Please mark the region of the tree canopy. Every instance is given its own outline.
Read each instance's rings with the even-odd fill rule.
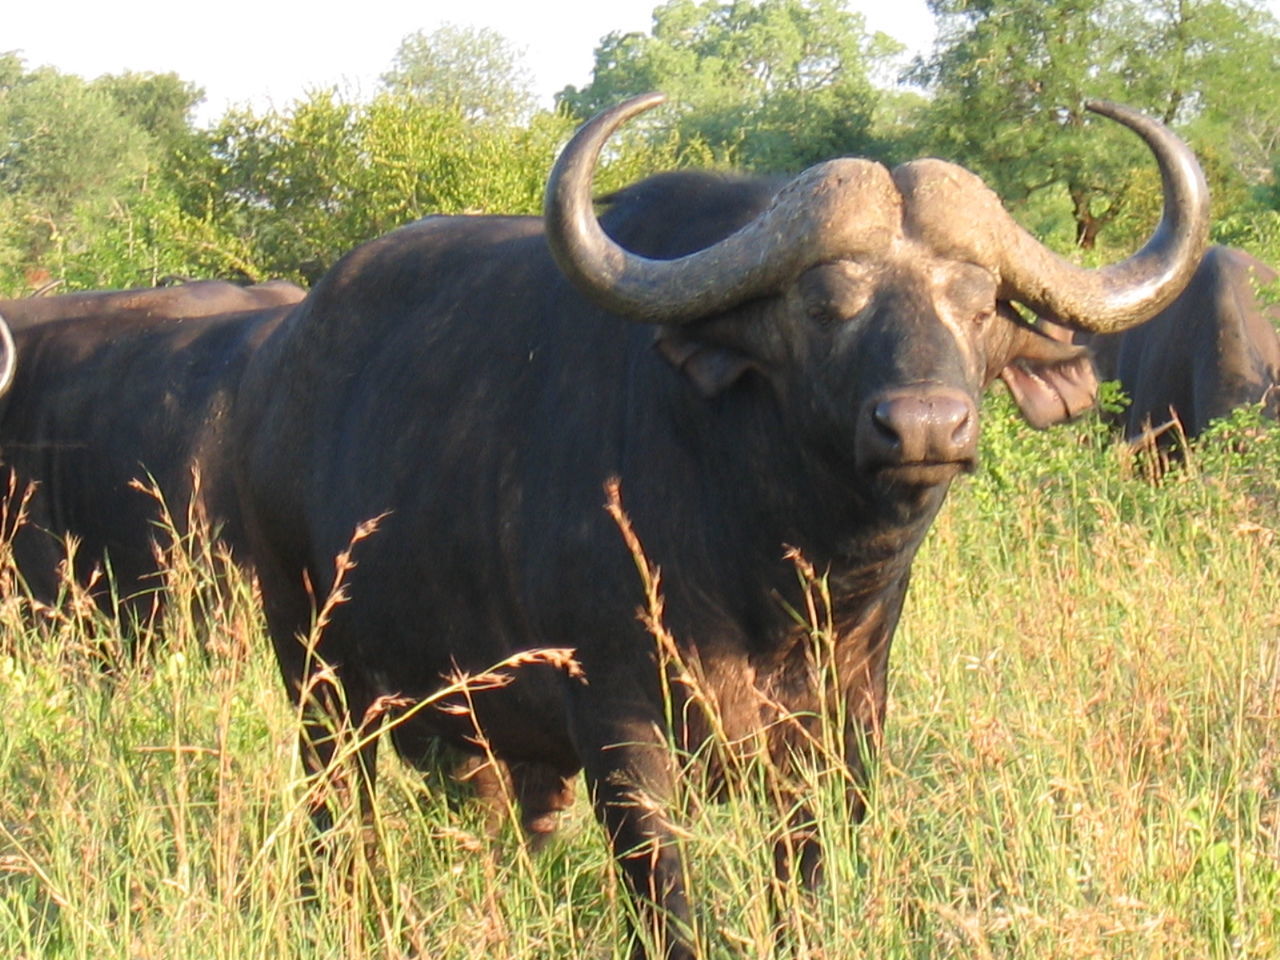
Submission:
[[[152,73],[125,72],[117,75],[106,75],[93,82],[93,87],[106,93],[114,102],[118,113],[146,132],[160,149],[169,149],[186,140],[192,134],[192,115],[195,108],[204,98],[203,90],[173,73],[156,74]]]
[[[376,94],[357,100],[323,90],[276,109],[236,108],[203,129],[191,117],[202,91],[176,74],[126,73],[87,80],[0,53],[0,290],[13,295],[59,277],[68,289],[149,283],[166,274],[312,280],[352,246],[430,212],[536,212],[550,161],[577,121],[632,94],[661,88],[674,100],[664,116],[649,115],[611,147],[597,185],[601,193],[659,169],[696,162],[787,173],[835,155],[859,154],[894,162],[929,153],[962,163],[981,175],[1028,226],[1057,247],[1128,246],[1150,230],[1159,201],[1158,175],[1133,136],[1083,111],[1086,98],[1109,98],[1137,106],[1173,125],[1198,151],[1214,192],[1216,237],[1280,260],[1280,27],[1260,0],[928,0],[938,26],[937,44],[905,76],[910,86],[884,87],[897,47],[836,0],[670,0],[656,7],[648,33],[609,33],[600,40],[590,83],[561,90],[556,111],[537,110],[520,52],[496,31],[448,25],[406,35]]]
[[[1092,247],[1100,231],[1150,191],[1150,171],[1129,137],[1086,126],[1085,99],[1112,99],[1135,106],[1186,132],[1204,156],[1218,194],[1239,199],[1243,185],[1257,182],[1280,113],[1280,44],[1274,19],[1257,5],[1231,0],[1077,0],[1049,5],[1038,0],[928,0],[940,28],[934,55],[917,63],[912,76],[933,94],[921,117],[928,148],[974,168],[1008,200],[1018,201],[1044,190],[1063,190],[1069,200],[1078,245]]]
[[[267,274],[314,281],[335,259],[355,245],[426,214],[494,211],[533,212],[539,209],[544,172],[569,127],[568,121],[547,114],[520,126],[474,123],[459,107],[387,91],[366,103],[349,102],[333,91],[316,92],[283,111],[232,111],[207,133],[180,189],[182,210],[214,232],[208,252],[223,262],[209,263],[214,272],[234,272],[255,280]]]
[[[3,219],[0,229],[6,241],[0,259],[13,269],[22,260],[33,262],[56,256],[98,226],[116,197],[128,191],[147,167],[150,140],[145,131],[120,111],[114,98],[102,87],[45,67],[29,71],[15,54],[0,56],[0,209]]]
[[[501,33],[489,28],[476,28],[446,24],[430,32],[416,31],[403,39],[394,58],[393,66],[381,79],[388,90],[408,94],[457,111],[469,120],[516,121],[527,116],[533,108],[532,77],[523,62],[523,56]]]
[[[651,33],[610,33],[596,49],[592,82],[581,90],[567,86],[557,99],[580,120],[629,96],[653,90],[664,90],[676,104],[680,137],[705,143],[717,157],[751,168],[777,170],[798,169],[831,155],[866,152],[877,95],[869,78],[874,64],[900,49],[885,35],[867,36],[862,17],[845,9],[837,0],[704,0],[672,0],[655,9]]]

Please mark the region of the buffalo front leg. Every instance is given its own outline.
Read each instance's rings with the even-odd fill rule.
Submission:
[[[306,805],[316,834],[309,846],[312,860],[301,867],[300,881],[305,894],[315,894],[317,871],[340,878],[349,888],[362,873],[355,870],[360,855],[367,864],[376,858],[376,832],[374,826],[374,791],[379,719],[364,723],[373,703],[363,683],[345,679],[333,669],[303,669],[300,664],[280,656],[282,671],[300,722],[298,740],[299,754],[307,779]],[[345,811],[353,812],[358,841],[350,846],[334,842],[344,834],[334,829]]]
[[[816,651],[823,656],[812,668],[815,690],[825,686],[825,695],[807,709],[796,709],[789,722],[776,725],[772,745],[774,767],[784,773],[774,801],[786,817],[787,831],[775,847],[776,874],[785,884],[797,879],[810,890],[822,882],[822,856],[818,827],[807,790],[833,772],[847,785],[844,797],[849,823],[859,824],[866,814],[870,769],[882,739],[887,693],[887,667],[893,629],[901,609],[900,594],[873,608],[870,617],[829,649]]]
[[[870,768],[879,750],[884,729],[887,695],[887,667],[890,637],[886,636],[879,642],[872,645],[867,657],[851,680],[845,699],[844,748],[846,764],[851,774],[847,802],[851,822],[860,823],[866,815],[870,782]]]
[[[576,735],[595,812],[607,832],[613,850],[635,902],[640,926],[633,956],[667,960],[686,960],[693,957],[691,926],[684,871],[667,809],[674,783],[672,756],[658,720],[647,708],[631,711],[628,719],[604,719],[601,711],[588,710],[586,722],[576,722]],[[614,702],[607,709],[614,715],[627,707]]]
[[[371,822],[377,747],[377,729],[364,727],[375,698],[373,688],[356,672],[326,663],[322,647],[312,635],[314,614],[311,592],[303,589],[301,577],[266,557],[258,564],[267,621],[281,676],[300,720],[299,753],[310,783],[309,802],[312,820],[321,832],[327,832],[334,824],[334,801],[347,797],[357,802],[362,825]],[[375,717],[371,722],[374,727],[381,721]]]
[[[300,752],[312,789],[309,800],[313,821],[319,829],[326,831],[334,827],[334,807],[354,808],[368,847],[371,843],[378,735],[377,720],[367,726],[364,721],[373,701],[361,683],[331,673],[309,677],[302,686],[301,697],[302,726],[299,737]]]
[[[566,775],[551,765],[530,761],[502,761],[491,757],[469,756],[456,765],[452,774],[455,780],[469,783],[486,809],[486,833],[495,838],[503,825],[510,817],[513,803],[518,813],[519,822],[528,843],[536,851],[558,828],[559,814],[571,806],[574,798],[574,774]]]
[[[362,721],[371,703],[357,684],[338,685],[337,677],[320,679],[312,677],[301,702],[302,722],[298,745],[308,777],[307,805],[316,834],[310,844],[311,858],[304,862],[299,878],[304,895],[314,896],[321,876],[326,876],[349,895],[356,895],[370,880],[369,868],[378,858],[377,832],[374,815],[374,792],[378,730],[366,729]],[[335,829],[346,813],[346,828]]]

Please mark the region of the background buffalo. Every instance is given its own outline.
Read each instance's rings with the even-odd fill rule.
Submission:
[[[108,575],[96,581],[95,596],[106,607],[117,596],[131,615],[147,614],[159,585],[157,543],[168,538],[159,525],[162,504],[136,484],[154,485],[169,507],[179,535],[187,532],[188,509],[192,507],[236,547],[243,540],[231,481],[226,438],[232,401],[247,357],[305,292],[292,284],[275,282],[247,288],[206,280],[174,287],[87,293],[0,302],[0,314],[12,327],[18,360],[16,379],[0,407],[0,456],[16,476],[18,488],[34,483],[27,522],[17,530],[12,548],[20,572],[37,599],[52,603],[60,592],[68,537],[77,541],[74,576],[83,585],[95,579],[95,570]]]
[[[1116,420],[1130,441],[1151,434],[1162,447],[1197,437],[1214,421],[1243,406],[1260,405],[1263,414],[1274,421],[1280,413],[1280,338],[1276,331],[1277,311],[1259,298],[1259,288],[1277,280],[1276,271],[1242,250],[1217,245],[1208,249],[1186,288],[1171,304],[1146,323],[1121,333],[1100,335],[1074,333],[1042,320],[1042,328],[1057,339],[1089,346],[1097,380],[1117,380],[1129,401]],[[1036,388],[1033,377],[1005,378],[1015,396]],[[1074,397],[1090,389],[1087,375],[1075,384]]]

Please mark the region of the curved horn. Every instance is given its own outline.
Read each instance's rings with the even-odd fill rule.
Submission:
[[[0,315],[0,350],[3,350],[3,357],[0,361],[0,396],[4,395],[12,384],[15,376],[17,363],[16,346],[10,329],[7,322]]]
[[[895,169],[894,177],[908,199],[908,215],[915,231],[925,236],[936,248],[949,249],[995,267],[1001,278],[1000,298],[1018,301],[1065,325],[1090,332],[1115,332],[1140,324],[1168,305],[1183,289],[1203,256],[1209,231],[1209,195],[1204,176],[1190,148],[1164,126],[1131,109],[1112,103],[1089,101],[1086,108],[1113,119],[1139,134],[1155,155],[1162,177],[1164,204],[1162,218],[1154,234],[1140,250],[1123,261],[1097,269],[1080,268],[1052,252],[1015,222],[994,194],[969,172],[941,161],[916,161]]]
[[[735,233],[712,246],[676,260],[654,260],[628,252],[607,236],[595,217],[591,196],[591,181],[601,148],[610,135],[629,119],[662,103],[666,98],[658,92],[633,98],[601,113],[581,127],[559,157],[548,180],[543,207],[548,245],[559,266],[574,283],[605,308],[626,317],[648,322],[673,323],[704,316],[777,288],[784,280],[836,250],[848,255],[881,242],[897,224],[901,202],[885,168],[867,161],[844,159],[817,165],[801,174],[780,190],[767,210]]]

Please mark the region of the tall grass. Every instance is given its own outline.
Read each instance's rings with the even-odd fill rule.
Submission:
[[[808,785],[828,854],[825,884],[814,898],[773,884],[773,856],[781,825],[766,803],[768,771],[745,769],[739,797],[707,804],[693,776],[677,812],[701,948],[707,957],[940,958],[1277,957],[1280,943],[1280,434],[1237,421],[1154,482],[1136,457],[1089,425],[1037,435],[1020,427],[998,397],[986,414],[983,468],[957,485],[920,555],[891,667],[889,717],[866,822],[853,829],[842,815],[843,777],[831,769],[810,771]],[[374,863],[362,857],[360,816],[341,810],[322,866],[307,815],[307,787],[295,752],[297,717],[283,693],[249,586],[197,541],[179,538],[172,551],[163,638],[144,622],[132,636],[80,598],[53,610],[31,603],[12,584],[0,605],[0,956],[136,960],[282,958],[624,958],[630,904],[585,801],[568,812],[560,835],[532,854],[509,824],[495,841],[484,836],[486,814],[443,772],[420,777],[383,751]]]

